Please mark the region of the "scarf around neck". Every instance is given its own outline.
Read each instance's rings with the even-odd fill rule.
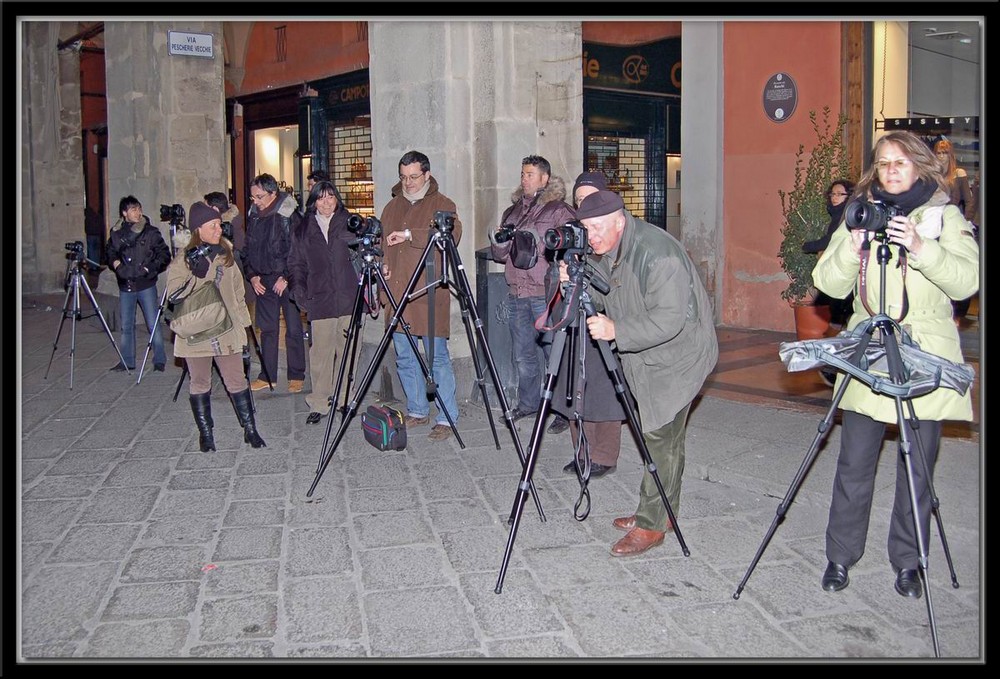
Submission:
[[[872,186],[871,193],[874,198],[899,209],[908,215],[914,210],[927,202],[937,189],[936,184],[925,182],[922,178],[918,178],[910,189],[899,194],[889,194],[876,185]]]

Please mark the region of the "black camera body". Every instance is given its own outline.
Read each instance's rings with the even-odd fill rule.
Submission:
[[[161,204],[159,210],[159,217],[160,221],[169,222],[175,225],[182,224],[185,217],[185,211],[182,205],[178,204],[168,205]]]
[[[194,263],[198,258],[207,256],[210,251],[210,244],[206,243],[203,243],[195,247],[190,248],[185,255],[188,262]]]
[[[561,226],[548,229],[543,236],[543,243],[548,250],[574,250],[585,251],[588,246],[588,236],[587,229],[576,219]]]
[[[493,239],[495,243],[503,243],[512,240],[515,232],[516,228],[513,224],[506,224],[496,231]]]
[[[232,222],[228,221],[222,221],[221,224],[222,236],[231,242],[233,242],[234,238],[233,226]]]
[[[434,215],[432,225],[442,233],[450,233],[454,228],[456,213],[448,211],[436,211]]]
[[[863,230],[877,234],[884,234],[889,221],[896,216],[905,216],[905,212],[895,206],[876,200],[871,201],[860,200],[849,203],[845,210],[844,216],[846,225],[849,230]]]
[[[373,216],[367,217],[354,213],[348,217],[347,228],[358,237],[348,243],[348,247],[355,247],[360,246],[371,249],[375,247],[382,235],[383,231],[381,220]]]

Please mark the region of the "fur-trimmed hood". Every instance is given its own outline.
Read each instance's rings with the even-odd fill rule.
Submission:
[[[231,222],[241,213],[236,205],[231,205],[228,210],[220,215],[222,222]]]
[[[539,194],[538,199],[538,204],[542,205],[556,200],[560,201],[564,201],[566,197],[566,185],[564,180],[560,177],[554,175],[550,175],[549,181]],[[522,199],[523,195],[523,188],[519,186],[511,195],[511,202],[516,203]]]
[[[186,249],[192,237],[192,234],[190,230],[186,228],[177,228],[174,233],[172,240],[173,245],[176,251],[181,251]]]

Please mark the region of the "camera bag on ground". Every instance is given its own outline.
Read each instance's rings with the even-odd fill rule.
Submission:
[[[402,412],[389,406],[382,406],[370,405],[361,416],[362,429],[365,439],[374,447],[381,451],[394,450],[402,450],[406,448],[407,440],[404,417]]]
[[[232,328],[232,323],[218,287],[214,281],[207,281],[200,286],[193,277],[167,298],[172,304],[169,324],[172,331],[180,337],[186,339],[189,344],[197,344],[216,338]]]
[[[511,247],[509,253],[510,260],[515,268],[524,269],[531,269],[537,263],[538,257],[538,244],[539,236],[531,229],[518,229],[513,234]]]

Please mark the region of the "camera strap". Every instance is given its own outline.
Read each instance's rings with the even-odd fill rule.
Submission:
[[[871,240],[866,239],[863,244],[859,256],[859,280],[860,296],[863,306],[871,317],[877,314],[869,305],[867,297],[867,282],[870,258]],[[908,297],[906,285],[907,260],[905,247],[900,246],[898,255],[899,261],[897,265],[901,269],[902,281],[901,315],[897,318],[889,317],[898,324],[908,315]]]

